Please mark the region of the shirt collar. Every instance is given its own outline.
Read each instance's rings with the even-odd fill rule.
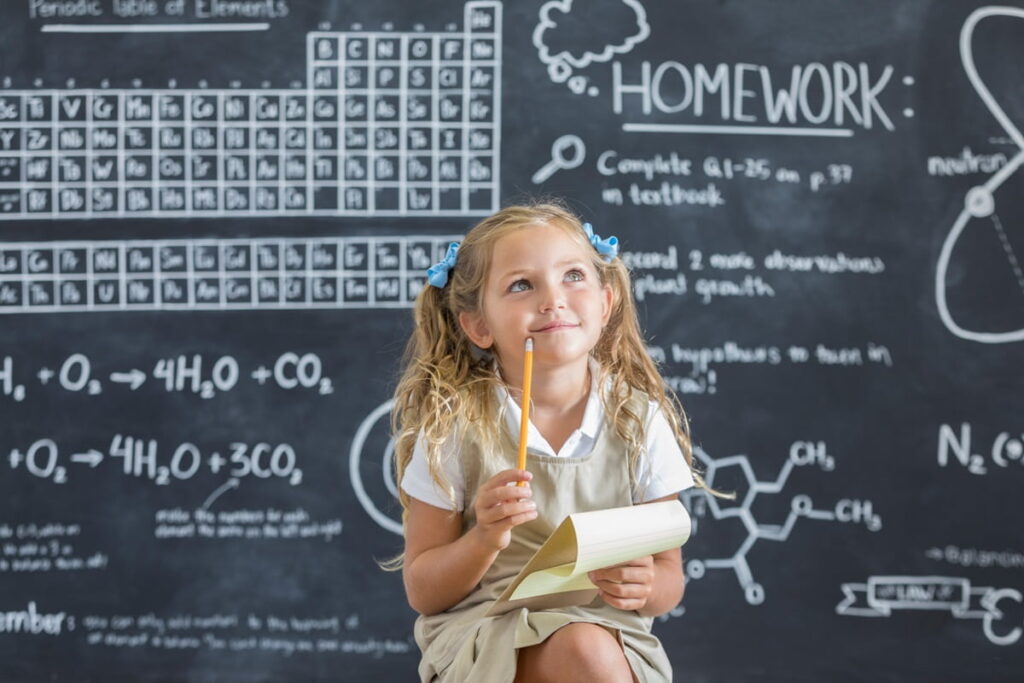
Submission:
[[[602,423],[603,406],[598,388],[598,380],[600,373],[600,364],[590,355],[588,361],[588,367],[590,371],[590,389],[582,421],[578,428],[581,433],[587,437],[594,438],[598,436]],[[521,408],[508,391],[504,384],[499,384],[496,391],[499,405],[503,407],[506,418],[506,424],[515,440],[518,440],[521,416]],[[531,421],[530,428],[531,434],[536,430]],[[496,364],[495,371],[500,379],[500,372]]]

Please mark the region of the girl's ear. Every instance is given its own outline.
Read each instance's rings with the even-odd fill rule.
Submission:
[[[605,284],[602,289],[602,303],[603,307],[602,316],[602,329],[606,326],[610,318],[614,298],[613,295],[613,291],[610,284]]]
[[[459,324],[463,331],[476,346],[482,349],[488,349],[494,344],[493,336],[481,314],[476,312],[461,312],[458,316]]]

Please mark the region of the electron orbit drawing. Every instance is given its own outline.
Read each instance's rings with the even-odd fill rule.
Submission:
[[[963,66],[970,82],[985,105],[1019,149],[1015,155],[983,184],[973,187],[967,192],[963,207],[943,244],[937,264],[935,287],[937,308],[944,325],[955,335],[964,339],[988,344],[1024,341],[1024,273],[1016,251],[1024,247],[1024,237],[1019,225],[1007,225],[999,216],[995,194],[998,189],[1012,177],[1024,161],[1024,136],[999,104],[975,68],[974,41],[975,28],[985,18],[998,17],[1024,19],[1024,9],[1008,7],[984,7],[973,12],[964,23],[960,36],[960,53]],[[963,262],[965,253],[972,253],[980,247],[979,231],[994,230],[998,246],[992,245],[987,253],[993,254],[998,263],[981,274],[976,266],[971,271],[972,276],[983,275],[991,291],[976,298],[974,309],[981,303],[989,307],[994,302],[998,308],[999,325],[983,322],[974,315],[966,322],[962,317],[970,314],[971,304],[959,307],[956,320],[951,310],[950,293],[959,288],[967,266]],[[1001,309],[1003,300],[1017,304]],[[1003,293],[1007,287],[1012,290],[1007,299]]]
[[[349,476],[352,487],[360,504],[371,519],[384,529],[398,535],[403,533],[398,500],[398,491],[392,465],[394,457],[394,442],[390,435],[390,413],[395,401],[389,400],[379,406],[366,417],[358,428],[349,452]],[[368,457],[364,460],[364,449]]]

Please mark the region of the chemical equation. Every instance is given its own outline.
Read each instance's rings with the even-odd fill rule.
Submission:
[[[288,443],[279,444],[232,442],[225,448],[206,452],[193,442],[183,442],[174,446],[169,456],[156,439],[116,434],[105,449],[90,448],[64,454],[55,441],[46,437],[20,447],[11,448],[7,454],[7,463],[12,472],[24,472],[30,476],[60,484],[67,483],[73,469],[94,469],[109,462],[125,476],[148,480],[160,486],[188,481],[205,472],[215,476],[225,474],[231,478],[211,498],[217,497],[229,488],[237,488],[240,480],[250,477],[282,481],[292,486],[302,484],[303,476],[295,449]]]
[[[988,474],[990,465],[1003,470],[1024,465],[1024,432],[1001,431],[989,442],[982,439],[984,445],[978,453],[974,450],[976,443],[972,435],[972,423],[962,422],[958,431],[948,424],[941,424],[938,431],[937,458],[937,465],[942,468],[959,465],[975,476]]]
[[[0,95],[0,220],[57,218],[327,215],[467,215],[492,213],[498,206],[500,148],[501,3],[483,1],[466,3],[462,32],[309,32],[306,42],[306,84],[293,90],[257,89],[166,89],[59,89],[13,90],[6,81]]]
[[[1020,640],[1024,630],[1021,626],[1006,627],[1000,624],[1007,616],[1001,604],[1008,601],[1019,604],[1024,603],[1024,597],[1018,589],[1010,588],[976,587],[966,578],[937,576],[870,576],[866,583],[848,583],[840,585],[845,598],[836,607],[836,614],[847,616],[874,617],[889,617],[896,611],[910,610],[947,611],[956,619],[981,619],[984,634],[991,643],[1002,646],[1012,645]]]
[[[133,393],[149,381],[169,393],[190,393],[207,400],[237,388],[243,376],[238,362],[233,356],[221,356],[215,359],[205,358],[200,354],[180,355],[157,360],[148,372],[137,368],[109,372],[107,381],[115,387],[122,387]],[[279,355],[270,366],[262,364],[248,373],[248,377],[261,387],[270,383],[283,390],[309,391],[317,395],[326,396],[334,392],[334,382],[324,375],[323,364],[319,356],[313,353],[300,354],[288,351]],[[106,385],[96,374],[89,356],[75,352],[64,360],[56,371],[45,366],[31,373],[42,387],[55,386],[70,393],[93,395],[102,394]],[[14,359],[9,356],[0,357],[0,397],[7,396],[18,402],[26,400],[26,385],[19,382]]]
[[[846,498],[838,501],[828,509],[815,508],[811,497],[805,494],[793,495],[787,520],[781,525],[758,524],[750,508],[759,494],[778,494],[782,492],[794,467],[815,466],[826,472],[835,470],[835,458],[829,454],[826,442],[795,441],[791,446],[788,457],[775,481],[759,481],[754,474],[747,455],[739,455],[716,459],[711,457],[702,448],[694,448],[694,454],[706,468],[705,479],[709,486],[714,487],[716,477],[727,467],[738,467],[746,481],[746,493],[736,505],[727,507],[716,498],[698,490],[683,491],[682,497],[693,518],[693,531],[697,533],[698,524],[709,517],[718,520],[734,518],[739,519],[747,536],[731,557],[717,558],[687,558],[686,569],[688,578],[696,580],[704,577],[709,570],[730,569],[735,572],[747,602],[752,605],[759,605],[765,600],[764,586],[755,581],[746,557],[756,542],[762,540],[782,542],[787,540],[797,520],[801,518],[860,525],[875,533],[882,528],[882,517],[874,511],[874,503],[870,499]]]
[[[387,308],[409,308],[426,281],[424,271],[442,256],[450,241],[459,237],[405,237],[389,238],[263,239],[43,242],[0,243],[0,314],[96,311]]]

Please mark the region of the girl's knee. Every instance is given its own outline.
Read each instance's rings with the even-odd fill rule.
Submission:
[[[575,623],[566,626],[553,633],[544,643],[524,650],[519,657],[520,671],[516,681],[575,681],[628,683],[634,680],[621,646],[616,638],[606,629],[595,624]]]
[[[569,657],[590,659],[592,658],[603,659],[625,658],[617,640],[608,629],[596,624],[586,623],[572,623],[556,631],[549,639]]]

